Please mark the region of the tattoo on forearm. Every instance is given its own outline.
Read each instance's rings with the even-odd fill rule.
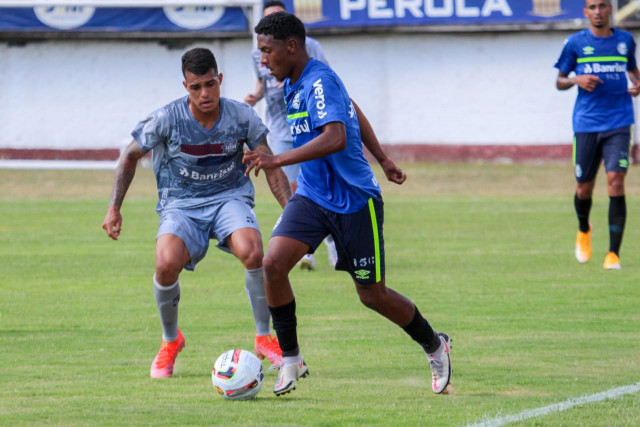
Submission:
[[[268,184],[274,196],[283,208],[291,197],[291,188],[288,180],[286,176],[283,171],[279,168],[269,171],[265,171]]]

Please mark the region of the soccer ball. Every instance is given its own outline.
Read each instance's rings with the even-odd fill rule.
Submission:
[[[263,384],[264,374],[262,363],[254,354],[247,350],[233,349],[225,352],[218,357],[212,369],[212,382],[217,392],[226,399],[235,400],[247,400],[253,398],[260,390]]]

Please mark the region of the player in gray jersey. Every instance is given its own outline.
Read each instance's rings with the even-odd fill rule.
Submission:
[[[182,58],[183,84],[189,94],[155,111],[137,125],[131,133],[134,139],[123,154],[116,170],[111,200],[103,225],[108,236],[117,241],[122,227],[121,206],[134,175],[139,160],[151,150],[159,197],[156,209],[161,218],[156,240],[156,264],[153,288],[163,330],[163,343],[151,367],[151,378],[172,377],[175,358],[185,345],[185,339],[178,327],[178,305],[180,298],[179,275],[183,268],[191,271],[205,255],[211,238],[217,238],[219,248],[235,255],[246,268],[245,283],[256,326],[255,350],[259,358],[267,357],[274,367],[279,367],[282,362],[281,350],[270,330],[270,315],[266,303],[262,264],[263,244],[254,212],[254,189],[242,163],[243,147],[266,153],[272,153],[266,141],[267,129],[250,106],[219,96],[223,75],[219,74],[214,55],[208,49],[196,48],[185,53]],[[279,168],[266,177],[277,201],[284,207],[291,195],[290,185],[283,171]]]
[[[287,113],[284,98],[283,82],[276,79],[267,68],[260,64],[261,53],[259,49],[253,49],[252,56],[254,70],[258,79],[254,93],[247,95],[244,100],[249,105],[254,106],[264,97],[266,104],[265,122],[270,131],[268,139],[272,151],[277,155],[292,149],[292,136],[290,127],[286,120]],[[306,50],[309,56],[329,66],[329,64],[320,44],[317,40],[307,36],[305,42]],[[297,186],[297,180],[300,170],[299,163],[282,167],[290,182],[294,193]],[[284,3],[278,0],[269,0],[264,3],[264,17],[274,13],[286,11]],[[330,235],[325,241],[328,252],[330,264],[335,267],[337,260],[337,252],[333,239]],[[311,270],[315,269],[316,264],[313,254],[306,254],[300,262],[301,268]]]

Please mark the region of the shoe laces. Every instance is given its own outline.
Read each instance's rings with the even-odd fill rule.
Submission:
[[[260,346],[273,353],[278,354],[279,352],[279,345],[276,337],[273,337],[271,334],[260,340]]]

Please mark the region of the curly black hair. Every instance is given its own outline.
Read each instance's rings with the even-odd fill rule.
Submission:
[[[286,6],[285,5],[282,1],[276,0],[269,0],[264,2],[263,9],[266,9],[270,7],[276,7],[274,6],[281,7],[285,10],[286,10]]]
[[[217,75],[218,71],[217,64],[214,54],[207,48],[195,48],[186,52],[182,57],[182,71],[184,76],[187,71],[199,76],[207,74],[212,68]]]
[[[304,25],[301,20],[294,15],[286,12],[279,12],[267,16],[261,19],[254,29],[257,35],[269,35],[278,40],[285,40],[290,37],[294,37],[300,40],[304,46],[306,35],[306,31]]]

